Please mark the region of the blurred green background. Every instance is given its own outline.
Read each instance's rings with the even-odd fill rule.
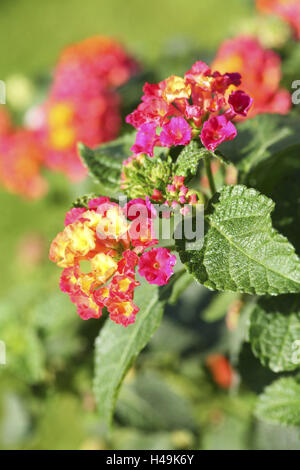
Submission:
[[[206,324],[201,318],[212,296],[205,289],[193,284],[181,299],[177,307],[168,307],[162,326],[127,377],[118,402],[115,430],[108,438],[97,418],[92,390],[93,358],[93,343],[102,321],[82,322],[66,296],[58,290],[59,269],[48,261],[48,248],[51,240],[62,227],[65,213],[74,198],[94,188],[89,180],[73,186],[61,175],[47,173],[50,189],[47,196],[37,202],[29,202],[0,190],[1,213],[0,224],[1,253],[0,288],[0,338],[7,343],[7,366],[0,366],[0,448],[67,449],[179,449],[190,448],[194,449],[299,448],[299,431],[292,429],[283,429],[253,421],[252,412],[255,395],[274,376],[252,361],[247,347],[243,348],[240,375],[244,381],[245,370],[248,378],[238,390],[238,383],[231,392],[220,390],[212,380],[203,363],[207,352],[227,352],[230,344],[233,357],[240,346],[240,330],[232,342],[222,317],[228,307],[228,298],[222,298],[215,321]],[[251,18],[254,13],[252,0],[153,0],[148,2],[137,0],[84,0],[0,0],[0,79],[5,80],[13,74],[22,74],[35,80],[49,74],[62,48],[68,44],[95,34],[115,36],[150,69],[153,64],[162,73],[173,74],[183,54],[189,66],[189,50],[200,59],[213,53],[223,39],[234,34],[241,22]],[[32,237],[40,248],[36,263],[32,264],[25,254],[31,250]]]
[[[173,37],[180,36],[190,38],[195,45],[207,48],[216,47],[237,22],[250,16],[253,5],[251,0],[229,0],[225,2],[221,0],[187,0],[183,2],[179,0],[153,0],[149,2],[137,0],[129,0],[125,2],[118,0],[107,1],[103,0],[46,0],[42,2],[38,0],[1,0],[0,31],[1,38],[0,65],[1,76],[20,71],[30,75],[38,74],[52,66],[61,48],[71,42],[77,41],[94,34],[111,35],[121,40],[135,53],[147,59],[159,56],[164,43]]]

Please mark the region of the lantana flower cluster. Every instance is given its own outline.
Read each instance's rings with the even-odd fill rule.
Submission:
[[[144,198],[146,195],[152,203],[158,203],[172,210],[177,209],[184,215],[188,214],[189,209],[186,205],[193,205],[197,204],[199,195],[195,190],[189,189],[186,185],[186,177],[176,174],[176,168],[170,157],[163,161],[160,157],[150,158],[143,154],[133,155],[123,162],[123,169],[121,177],[121,189],[130,197]],[[161,215],[167,217],[171,215],[171,211],[165,210]]]
[[[243,91],[232,88],[241,85],[241,75],[237,73],[226,73],[222,74],[217,71],[213,72],[204,62],[198,61],[192,67],[183,77],[172,76],[157,84],[145,84],[143,91],[142,102],[137,109],[127,116],[126,121],[138,130],[135,143],[131,150],[136,154],[146,154],[152,157],[155,146],[165,147],[169,148],[173,146],[186,146],[194,138],[200,137],[202,144],[209,150],[214,151],[222,142],[234,139],[237,133],[236,129],[232,121],[238,116],[246,116],[252,104],[252,98]]]
[[[120,99],[116,88],[124,83],[138,71],[138,65],[124,50],[119,43],[112,39],[101,36],[95,36],[66,48],[62,53],[54,72],[53,82],[46,102],[41,106],[32,110],[28,117],[29,124],[39,131],[39,135],[45,150],[45,163],[52,170],[62,171],[73,181],[78,181],[86,176],[86,169],[82,164],[77,152],[76,144],[80,141],[93,148],[103,142],[111,140],[117,137],[121,125],[120,106]]]
[[[82,319],[99,318],[102,314],[102,310],[105,306],[113,322],[126,326],[134,322],[139,308],[133,303],[134,291],[140,284],[136,279],[136,269],[150,284],[163,285],[167,284],[173,272],[172,268],[175,264],[176,258],[168,249],[154,246],[158,243],[153,230],[153,221],[154,209],[149,200],[139,199],[131,200],[122,208],[116,203],[112,202],[106,197],[100,197],[89,200],[88,207],[77,207],[72,209],[66,214],[64,230],[57,235],[51,244],[49,258],[63,268],[60,283],[61,290],[69,295],[71,301],[76,304],[78,313]]]
[[[279,16],[291,26],[294,32],[296,39],[300,40],[300,4],[299,0],[256,0],[257,9],[264,13],[273,14]]]
[[[221,45],[212,66],[223,72],[230,72],[237,71],[243,76],[243,88],[253,99],[253,105],[249,111],[248,116],[250,117],[262,113],[272,113],[287,114],[291,107],[291,97],[287,90],[280,88],[281,74],[281,60],[278,54],[271,50],[264,48],[257,39],[247,36],[239,36],[232,39],[224,41]]]
[[[47,190],[47,183],[41,174],[41,169],[43,162],[43,150],[39,143],[35,133],[27,129],[21,127],[17,128],[13,126],[10,116],[5,107],[1,105],[0,110],[0,180],[4,187],[9,191],[15,194],[20,194],[25,197],[31,199],[35,199],[44,195]]]

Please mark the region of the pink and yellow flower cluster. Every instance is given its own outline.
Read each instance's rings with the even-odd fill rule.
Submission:
[[[166,248],[152,247],[159,242],[154,237],[151,215],[153,208],[149,201],[140,200],[132,200],[122,208],[107,197],[100,197],[89,201],[88,208],[73,208],[66,215],[64,230],[56,236],[51,245],[49,258],[63,268],[60,283],[61,290],[69,295],[71,301],[76,304],[78,313],[82,319],[99,318],[102,314],[102,310],[105,306],[112,320],[125,326],[134,323],[136,314],[140,310],[133,302],[135,288],[141,284],[136,279],[136,267],[141,276],[144,276],[149,283],[160,285],[167,284],[173,272],[172,268],[177,260]]]
[[[41,175],[41,169],[43,162],[43,151],[35,133],[27,129],[21,127],[17,128],[13,126],[8,111],[1,104],[0,111],[0,181],[7,190],[15,194],[20,194],[25,197],[31,199],[35,199],[44,195],[47,190],[47,183]]]
[[[52,170],[61,171],[67,175],[71,181],[78,181],[86,176],[86,170],[77,154],[76,145],[80,141],[91,147],[98,145],[103,142],[111,140],[117,137],[121,125],[120,106],[120,100],[116,88],[126,82],[138,69],[138,65],[124,50],[119,43],[112,39],[101,36],[94,36],[69,47],[63,51],[54,72],[54,77],[48,99],[38,110],[40,116],[36,123],[45,151],[45,163]]]
[[[172,76],[157,84],[145,84],[143,91],[142,103],[125,120],[138,130],[135,143],[131,150],[136,154],[144,153],[153,157],[154,146],[168,147],[186,145],[194,138],[199,136],[203,145],[210,150],[215,150],[218,145],[224,141],[231,140],[236,136],[236,129],[232,121],[237,117],[247,115],[252,103],[252,98],[243,91],[234,89],[241,84],[241,75],[237,73],[227,73],[222,74],[217,71],[213,72],[204,62],[198,61],[192,67],[183,77]]]
[[[224,41],[218,51],[212,66],[223,72],[229,72],[238,71],[243,78],[243,88],[253,99],[253,105],[249,111],[249,117],[262,113],[277,113],[284,114],[288,113],[291,107],[291,97],[287,90],[280,88],[281,74],[281,60],[278,54],[268,49],[263,48],[257,39],[246,36],[237,36],[239,37]],[[238,93],[239,88],[235,93],[235,97]]]
[[[269,14],[273,14],[280,17],[289,24],[292,28],[294,32],[296,39],[300,39],[300,0],[256,0],[257,7],[261,12]]]

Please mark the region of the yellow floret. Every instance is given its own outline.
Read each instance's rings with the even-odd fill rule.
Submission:
[[[70,123],[73,117],[73,112],[72,108],[69,104],[65,103],[58,103],[54,105],[53,105],[50,110],[48,116],[48,120],[50,127],[54,128],[56,127],[65,126],[65,125]]]
[[[100,239],[101,238],[105,237],[110,238],[117,240],[123,237],[128,232],[129,225],[119,207],[113,207],[106,211],[106,216],[102,218],[99,222],[97,226],[97,233]]]
[[[74,222],[76,223],[71,224],[66,227],[64,231],[69,239],[69,247],[72,252],[77,256],[85,256],[87,253],[95,248],[95,232],[91,229],[90,229],[86,223],[78,222]]]
[[[93,272],[95,277],[98,282],[104,283],[116,272],[117,268],[117,262],[110,256],[103,253],[97,253],[91,261],[92,272]]]
[[[57,150],[64,150],[69,148],[73,146],[74,142],[75,142],[76,136],[74,129],[71,127],[65,126],[57,129],[53,129],[50,134],[50,143],[51,147]]]
[[[174,75],[166,79],[165,83],[166,83],[165,90],[164,88],[163,94],[163,98],[169,103],[173,102],[176,99],[181,99],[185,98],[187,99],[190,97],[191,93],[191,85],[186,83],[184,78],[180,77]]]

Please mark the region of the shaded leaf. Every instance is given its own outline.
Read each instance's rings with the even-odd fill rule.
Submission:
[[[247,176],[247,181],[250,186],[254,187],[273,199],[276,204],[273,219],[275,227],[288,237],[289,241],[293,243],[298,253],[300,253],[300,241],[298,232],[298,228],[300,223],[300,145],[295,145],[278,152],[267,159],[261,162],[252,169]]]
[[[238,124],[238,132],[237,137],[233,140],[225,143],[220,146],[220,150],[234,162],[236,162],[241,172],[246,174],[251,168],[272,155],[286,148],[300,143],[300,120],[298,116],[294,114],[285,116],[274,114],[262,114]]]

